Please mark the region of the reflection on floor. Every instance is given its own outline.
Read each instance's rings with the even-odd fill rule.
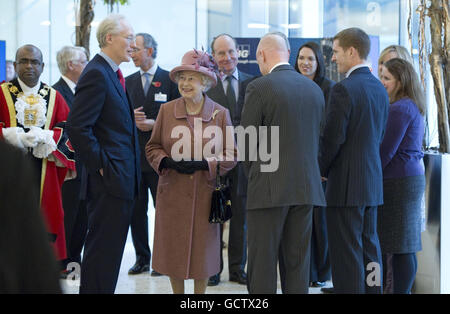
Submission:
[[[172,292],[169,280],[167,276],[157,277],[151,277],[149,272],[137,275],[128,275],[128,270],[135,264],[135,252],[131,237],[131,232],[129,232],[124,252],[118,281],[116,289],[116,294],[171,294]],[[224,260],[224,269],[221,276],[221,281],[219,285],[214,287],[208,287],[205,293],[216,294],[248,294],[246,285],[242,285],[228,281],[227,251],[225,248],[223,252]],[[64,293],[71,294],[78,294],[79,288],[74,281],[61,280],[61,285]],[[151,246],[153,242],[154,209],[150,200],[148,213],[149,227],[149,242]],[[185,282],[185,289],[186,293],[190,294],[194,292],[193,280],[189,280]],[[310,288],[308,293],[317,294],[321,294],[320,288]],[[225,224],[224,233],[224,239],[228,239],[228,228]],[[278,293],[281,293],[280,283],[278,281]],[[331,282],[327,282],[327,286],[331,286]]]
[[[137,275],[128,275],[128,269],[135,263],[135,254],[133,245],[131,241],[127,241],[122,262],[117,286],[116,290],[116,294],[171,294],[172,292],[168,277],[164,276],[160,277],[151,277],[149,272]],[[221,282],[218,286],[212,287],[208,287],[206,293],[211,294],[248,294],[246,286],[231,282],[228,281],[228,269],[226,264],[221,277]],[[75,285],[70,285],[70,281],[62,280],[61,283],[64,292],[68,294],[74,294],[78,293],[78,287]],[[193,280],[188,280],[185,284],[186,293],[189,294],[193,293]],[[309,292],[313,294],[321,293],[319,288],[310,288]],[[281,293],[280,285],[278,282],[278,293]],[[224,256],[226,256],[226,250],[224,250]],[[329,282],[327,286],[332,285]]]

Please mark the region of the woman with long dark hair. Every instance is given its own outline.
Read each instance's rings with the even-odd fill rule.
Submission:
[[[314,207],[313,214],[313,223],[311,244],[310,283],[311,287],[323,287],[326,281],[331,280],[331,269],[328,254],[328,247],[327,230],[324,207]],[[325,77],[325,64],[322,52],[320,46],[314,42],[308,42],[301,46],[298,52],[294,68],[300,73],[312,80],[322,89],[327,104],[330,91],[335,82]],[[325,191],[325,181],[323,187]]]
[[[312,41],[304,44],[299,48],[297,55],[296,62],[294,67],[296,71],[304,75],[314,81],[322,90],[324,94],[325,99],[325,103],[327,104],[330,90],[334,86],[335,82],[325,77],[325,63],[321,48],[317,43]]]

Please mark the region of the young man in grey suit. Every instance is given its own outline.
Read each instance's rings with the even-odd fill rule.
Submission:
[[[244,165],[249,178],[247,199],[248,219],[248,289],[251,294],[273,294],[277,292],[277,263],[279,260],[282,289],[283,293],[308,293],[310,264],[310,244],[312,225],[312,205],[325,206],[324,194],[322,188],[318,160],[320,123],[324,106],[324,96],[318,85],[300,74],[288,63],[290,51],[288,40],[284,34],[276,32],[265,35],[261,40],[257,49],[257,61],[263,77],[253,80],[247,87],[241,124],[247,129],[255,128],[259,136],[257,143],[249,142],[246,148]],[[272,159],[267,162],[267,156],[262,156],[265,147],[271,154]]]
[[[240,126],[241,114],[244,101],[246,87],[248,83],[253,77],[237,69],[238,61],[238,52],[235,40],[229,34],[221,34],[214,38],[211,45],[212,55],[224,76],[218,80],[218,84],[206,93],[209,97],[229,110],[232,120],[233,126]],[[247,179],[244,172],[242,163],[238,163],[236,167],[227,174],[231,188],[232,217],[230,221],[228,252],[229,280],[243,284],[247,284],[247,276],[245,272],[245,267],[247,259],[247,238],[246,207]],[[221,253],[221,271],[209,280],[208,285],[214,286],[220,283],[220,275],[223,268],[223,256]]]
[[[346,73],[346,78],[332,88],[326,114],[325,126],[320,141],[320,156],[319,160],[322,176],[328,178],[326,192],[329,247],[334,293],[382,293],[381,254],[377,231],[377,206],[383,203],[382,171],[379,150],[382,141],[387,119],[389,102],[387,93],[381,82],[372,75],[366,63],[370,48],[370,40],[365,32],[357,28],[351,28],[342,31],[334,37],[332,61],[336,62],[339,73]]]
[[[130,268],[128,273],[132,275],[150,271],[150,265],[151,253],[149,245],[148,226],[148,190],[150,189],[154,205],[156,201],[156,194],[158,182],[158,175],[149,164],[145,156],[145,146],[151,137],[153,126],[159,112],[160,106],[164,103],[180,97],[177,85],[170,80],[169,73],[158,66],[155,60],[157,56],[157,43],[151,35],[146,33],[138,33],[136,36],[136,47],[132,55],[133,62],[140,70],[126,78],[126,87],[134,110],[135,120],[138,131],[139,144],[141,152],[141,165],[142,177],[140,189],[140,195],[135,204],[131,222],[131,230],[132,238],[136,253],[136,263]],[[151,276],[159,276],[159,273],[152,271]]]

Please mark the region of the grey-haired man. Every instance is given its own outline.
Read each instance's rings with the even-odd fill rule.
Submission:
[[[150,189],[154,206],[156,201],[156,193],[158,182],[158,175],[148,163],[145,156],[145,147],[151,136],[154,123],[159,112],[160,106],[164,103],[180,97],[177,86],[170,80],[168,71],[164,70],[157,65],[156,61],[158,44],[150,34],[144,33],[138,33],[136,36],[135,48],[132,54],[132,58],[135,65],[140,70],[125,78],[127,91],[134,109],[135,120],[138,131],[139,144],[141,151],[141,163],[142,179],[140,187],[140,196],[136,201],[131,222],[131,230],[132,238],[136,253],[136,263],[129,269],[129,274],[138,274],[150,270],[151,251],[148,242],[148,219],[147,215],[148,207],[148,190]],[[154,271],[150,275],[155,276],[161,275]]]

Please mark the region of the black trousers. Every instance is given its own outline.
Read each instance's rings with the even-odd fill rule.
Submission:
[[[349,293],[354,294],[377,293],[382,293],[382,259],[380,246],[377,231],[377,206],[367,207],[326,207],[330,261],[331,263],[333,285],[336,293]]]
[[[327,228],[326,221],[326,211],[325,207],[314,207],[313,212],[313,218],[311,242],[311,259],[310,282],[316,282],[318,281],[323,282],[327,281],[331,279],[331,268],[329,259],[328,248]]]
[[[245,268],[247,260],[247,213],[246,209],[247,195],[238,192],[238,173],[234,168],[230,174],[230,179],[229,183],[231,188],[232,217],[229,222],[228,256],[228,263],[229,273],[245,271]],[[219,274],[221,274],[223,270],[223,251],[221,247],[221,252],[220,256],[221,260],[221,266]],[[220,235],[222,244],[223,236],[223,225],[221,225],[221,230]]]
[[[88,232],[81,267],[80,290],[80,294],[88,293],[89,294],[110,294],[114,293],[117,281],[131,219],[134,200],[127,200],[115,197],[105,191],[101,188],[96,188],[89,179],[89,184],[88,209]]]
[[[64,221],[67,252],[67,259],[65,263],[64,268],[71,262],[81,263],[81,253],[85,242],[87,231],[87,204],[86,200],[80,200],[80,179],[77,179],[65,181],[62,187],[62,199],[64,211]]]
[[[248,290],[250,294],[277,294],[277,262],[279,265],[281,286],[283,294],[307,294],[309,287],[310,257],[310,244],[312,224],[312,205],[298,205],[273,208],[253,209],[248,211]]]
[[[151,257],[151,253],[149,245],[148,224],[148,218],[147,214],[148,210],[148,190],[150,189],[154,205],[156,205],[156,197],[159,175],[153,170],[149,172],[142,172],[142,177],[140,189],[140,197],[136,200],[133,211],[131,222],[131,234],[136,253],[136,263],[149,264]]]

